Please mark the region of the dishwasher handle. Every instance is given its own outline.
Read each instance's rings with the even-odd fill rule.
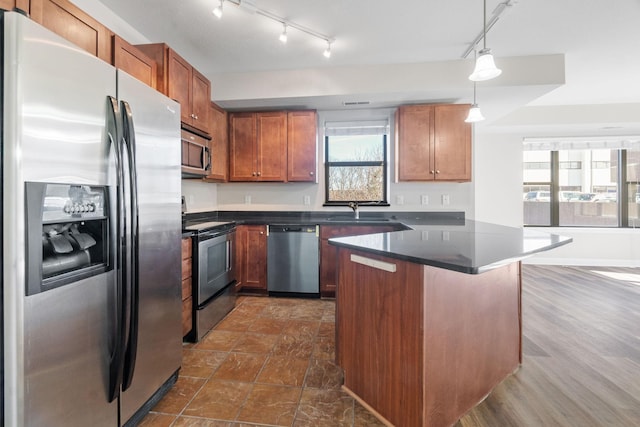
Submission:
[[[291,232],[298,233],[315,233],[317,229],[316,225],[268,225],[268,233],[287,233]]]

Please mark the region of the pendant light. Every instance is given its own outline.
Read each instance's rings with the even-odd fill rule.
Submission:
[[[475,64],[475,68],[473,72],[469,77],[470,80],[475,82],[480,81],[484,81],[492,79],[500,75],[503,71],[496,67],[493,56],[490,49],[486,47],[486,37],[487,33],[486,26],[486,0],[483,0],[483,49],[480,50]]]
[[[468,123],[473,123],[481,121],[485,119],[476,101],[476,83],[475,80],[473,84],[474,88],[474,96],[473,103],[470,109],[467,117],[464,121]]]

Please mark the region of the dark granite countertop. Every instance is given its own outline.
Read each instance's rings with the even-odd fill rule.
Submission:
[[[510,227],[470,220],[466,220],[460,225],[439,225],[409,224],[412,229],[401,231],[349,237],[333,238],[329,240],[330,244],[411,262],[472,274],[478,274],[522,259],[535,253],[549,250],[570,243],[571,238],[524,228]]]
[[[352,213],[343,211],[335,212],[311,211],[292,212],[270,211],[218,211],[183,215],[183,227],[209,221],[233,221],[237,224],[305,224],[328,225],[396,225],[400,231],[329,239],[330,244],[421,264],[472,274],[477,274],[527,257],[535,253],[544,251],[570,243],[571,238],[524,228],[509,227],[465,219],[465,212],[360,212],[360,220],[355,220]]]

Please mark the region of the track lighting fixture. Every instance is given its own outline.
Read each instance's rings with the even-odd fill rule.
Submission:
[[[483,0],[483,49],[480,50],[475,64],[475,68],[473,72],[468,78],[474,82],[479,81],[483,81],[492,79],[500,75],[502,71],[496,67],[493,56],[490,49],[486,47],[487,24],[486,23],[486,0]]]
[[[331,56],[331,43],[328,39],[327,42],[327,46],[323,53],[323,54],[325,58],[330,58]]]
[[[287,43],[288,37],[288,30],[292,28],[316,38],[326,41],[327,46],[323,53],[326,58],[330,58],[331,54],[331,45],[336,39],[324,34],[320,33],[312,29],[288,20],[284,17],[273,13],[267,10],[257,7],[253,0],[219,0],[219,5],[213,10],[213,14],[218,18],[222,17],[223,2],[225,1],[236,6],[250,14],[259,15],[279,23],[283,25],[283,31],[280,33],[279,38],[280,42],[284,44]]]
[[[279,39],[283,44],[287,44],[286,43],[288,39],[287,32],[287,25],[283,23],[283,32],[280,34]]]
[[[219,5],[214,8],[212,12],[214,16],[215,16],[219,19],[221,19],[223,11],[223,4],[224,0],[220,0],[219,3]]]

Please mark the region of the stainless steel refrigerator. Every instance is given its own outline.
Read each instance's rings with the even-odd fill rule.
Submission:
[[[1,144],[2,262],[2,381],[3,422],[7,426],[103,426],[134,425],[175,382],[181,362],[181,314],[180,105],[15,12],[1,12],[2,84]]]

